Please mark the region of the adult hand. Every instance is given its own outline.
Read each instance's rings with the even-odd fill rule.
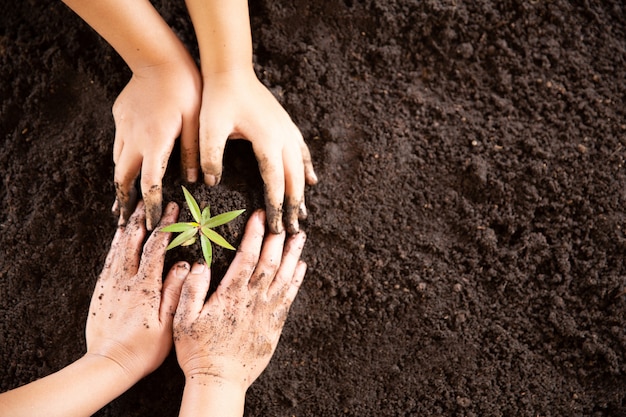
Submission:
[[[151,372],[161,364],[171,349],[172,343],[172,324],[184,279],[189,270],[189,265],[181,261],[171,269],[163,283],[162,275],[165,253],[171,234],[158,231],[153,232],[142,249],[142,244],[146,235],[144,206],[141,201],[125,227],[118,227],[102,272],[98,280],[92,298],[86,327],[87,355],[94,355],[108,358],[117,364],[132,378],[137,380]],[[171,202],[166,208],[161,224],[166,225],[176,221],[178,214],[178,206]]]
[[[271,93],[258,79],[251,66],[248,68],[214,73],[209,75],[204,74],[204,80],[200,121],[200,158],[205,183],[211,186],[219,183],[222,173],[222,163],[224,150],[227,139],[246,139],[251,142],[258,162],[261,175],[265,184],[265,201],[269,228],[272,233],[280,233],[283,229],[283,213],[289,234],[297,233],[299,229],[299,221],[305,218],[307,213],[304,197],[305,182],[310,185],[317,183],[317,177],[314,171],[309,150],[303,139],[302,135],[287,113]]]
[[[181,142],[182,175],[185,179],[192,182],[197,180],[199,167],[198,160],[198,121],[200,105],[201,81],[199,71],[189,56],[184,56],[179,60],[154,66],[144,67],[134,72],[132,78],[114,103],[113,112],[116,128],[114,148],[116,203],[112,211],[120,216],[120,225],[125,224],[134,209],[137,199],[135,188],[135,182],[141,170],[141,190],[147,213],[146,222],[148,230],[152,230],[159,220],[162,212],[162,180],[176,139],[180,134]]]
[[[302,282],[306,269],[306,264],[299,260],[306,237],[303,231],[291,236],[285,241],[285,234],[269,234],[264,238],[265,217],[263,211],[257,211],[250,218],[242,241],[234,260],[214,294],[205,302],[210,282],[209,269],[202,264],[194,265],[183,286],[181,298],[174,321],[174,340],[178,361],[189,385],[198,380],[203,387],[233,387],[238,394],[242,394],[267,366],[275,350],[290,307]],[[208,401],[206,395],[198,395],[196,401]]]

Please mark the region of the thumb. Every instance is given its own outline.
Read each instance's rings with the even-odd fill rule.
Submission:
[[[181,303],[177,306],[176,317],[179,323],[187,324],[192,322],[198,317],[204,306],[206,297],[210,284],[210,268],[204,263],[203,259],[194,264],[181,289]]]
[[[170,328],[171,328],[176,311],[179,302],[183,284],[190,271],[190,265],[186,262],[179,262],[170,269],[164,282],[162,290],[161,303],[159,313],[159,317],[161,324]]]

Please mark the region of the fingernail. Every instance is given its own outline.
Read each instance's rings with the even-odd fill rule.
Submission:
[[[204,272],[206,267],[204,260],[203,260],[196,262],[193,266],[190,273],[196,274],[200,274]]]
[[[119,216],[120,212],[119,206],[119,202],[118,202],[117,198],[116,198],[113,204],[111,209],[112,213],[116,216]]]
[[[207,174],[205,174],[204,177],[204,181],[206,185],[211,186],[215,186],[217,183],[217,177],[213,175]]]
[[[118,219],[118,224],[117,222],[118,227],[125,227],[127,222],[126,221],[123,216],[119,215],[121,216]]]
[[[308,212],[306,206],[304,202],[301,202],[299,206],[299,218],[303,220],[307,218],[308,214]]]
[[[283,227],[282,221],[278,220],[280,221],[275,221],[270,224],[270,231],[275,234],[279,234],[283,232],[284,228]]]
[[[296,220],[295,220],[289,224],[288,227],[288,234],[293,235],[299,232],[299,222]]]
[[[198,169],[191,169],[191,168],[186,170],[186,180],[189,182],[193,183],[197,181],[198,179]]]
[[[176,277],[180,278],[184,278],[188,275],[189,271],[189,266],[187,263],[177,264],[175,271]]]

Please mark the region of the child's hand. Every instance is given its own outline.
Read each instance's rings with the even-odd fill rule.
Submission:
[[[148,230],[152,230],[161,217],[162,207],[162,180],[176,139],[180,134],[181,142],[182,174],[187,181],[196,181],[198,174],[198,119],[200,106],[201,82],[199,71],[189,56],[177,62],[142,68],[134,72],[130,81],[114,103],[113,112],[116,128],[114,148],[116,203],[113,211],[120,216],[120,224],[125,224],[134,209],[137,198],[135,190],[135,181],[141,170],[141,188],[147,214],[146,222]]]
[[[306,265],[299,259],[305,240],[304,232],[290,236],[285,244],[285,234],[269,234],[264,238],[265,217],[262,211],[256,211],[250,219],[236,257],[216,291],[205,304],[205,299],[210,283],[209,269],[202,264],[195,264],[183,285],[181,298],[174,321],[174,336],[177,358],[189,384],[197,383],[205,387],[213,386],[230,387],[239,394],[234,398],[241,398],[247,389],[267,366],[275,350],[290,307],[297,293],[305,273]]]
[[[272,233],[280,233],[283,229],[283,212],[289,234],[297,233],[299,229],[299,221],[305,218],[307,213],[304,198],[305,180],[310,186],[318,181],[313,168],[309,151],[298,128],[292,121],[287,113],[271,93],[258,79],[251,67],[227,72],[219,72],[204,76],[204,81],[200,122],[200,157],[205,183],[210,186],[219,183],[222,173],[222,162],[225,145],[228,138],[236,139],[241,138],[249,140],[252,144],[265,185],[265,195],[267,215],[269,228]]]
[[[141,201],[125,227],[118,228],[92,298],[86,327],[87,355],[94,355],[107,358],[119,365],[131,379],[138,380],[158,367],[171,350],[173,317],[177,307],[183,281],[190,267],[182,262],[173,266],[162,284],[162,275],[165,253],[171,234],[158,231],[154,231],[141,251],[146,232],[144,207]],[[167,207],[161,224],[165,225],[177,221],[178,207],[172,202]]]

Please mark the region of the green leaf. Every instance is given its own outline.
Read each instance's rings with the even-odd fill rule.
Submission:
[[[210,219],[211,218],[210,211],[210,206],[208,205],[202,210],[201,223],[202,225],[206,224]]]
[[[204,258],[207,264],[207,267],[210,267],[212,260],[212,248],[211,243],[208,238],[204,235],[200,233],[200,240]]]
[[[183,232],[191,228],[196,228],[197,224],[192,223],[188,223],[181,222],[177,223],[171,224],[162,228],[161,229],[162,232]]]
[[[203,228],[205,227],[213,228],[227,223],[231,221],[243,213],[246,209],[231,211],[217,215],[217,216],[210,218],[208,222],[202,224]]]
[[[197,202],[196,201],[189,191],[183,186],[182,187],[186,202],[195,221],[199,223],[201,222],[201,212]]]
[[[181,244],[181,246],[188,246],[193,245],[196,241],[197,239],[195,235],[194,237],[193,237],[187,241]]]
[[[202,236],[206,236],[210,240],[218,245],[231,250],[235,250],[235,248],[226,241],[223,237],[213,230],[207,227],[202,227]]]
[[[198,229],[196,228],[191,228],[181,233],[175,238],[171,241],[166,250],[169,250],[185,243],[191,239],[198,233]]]

